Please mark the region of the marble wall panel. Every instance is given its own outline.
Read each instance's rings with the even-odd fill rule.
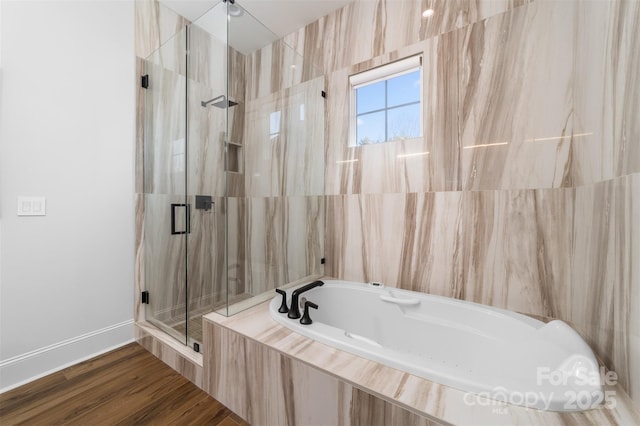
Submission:
[[[636,402],[640,401],[638,390],[640,383],[639,369],[640,349],[638,342],[638,323],[640,300],[640,279],[638,275],[638,242],[640,238],[640,217],[637,213],[640,175],[636,174],[589,186],[576,189],[576,207],[574,215],[574,250],[572,258],[571,311],[568,319],[574,324],[607,366],[618,374],[619,382]]]
[[[155,0],[135,0],[135,55],[141,58],[145,58],[165,43],[177,33],[178,33],[190,22],[162,4]]]
[[[285,37],[284,41],[327,73],[436,36],[528,3],[528,0],[377,0],[357,0],[344,7],[326,16]],[[426,19],[422,17],[422,12],[431,7],[435,12],[433,16]]]
[[[640,17],[640,4],[636,1],[609,1],[605,2],[586,0],[579,3],[576,12],[577,26],[575,58],[576,66],[574,87],[575,105],[574,135],[584,135],[573,139],[572,148],[572,180],[577,185],[584,185],[640,171],[640,125],[637,118],[640,107],[640,83],[637,78],[640,73],[640,33],[638,29]]]
[[[568,285],[570,278],[571,229],[573,204],[573,189],[550,190],[532,190],[483,192],[465,192],[463,196],[463,235],[461,239],[464,282],[465,299],[525,313],[555,317],[566,317],[568,309]]]
[[[187,182],[187,193],[195,195],[208,195],[218,197],[224,196],[226,192],[226,177],[224,172],[226,164],[225,135],[226,130],[227,110],[213,106],[202,107],[201,102],[209,100],[223,93],[196,82],[189,81],[188,88],[188,121],[187,130],[188,134],[187,159],[186,169],[182,170]],[[236,110],[231,109],[230,118]]]
[[[416,194],[376,194],[327,197],[327,228],[332,233],[327,242],[327,275],[360,282],[381,281],[390,286],[458,298],[537,315],[564,317],[567,313],[572,222],[573,190],[525,190],[490,192],[447,192]]]
[[[322,195],[324,191],[324,100],[321,96],[321,92],[324,88],[323,78],[318,78],[249,102],[246,106],[246,122],[244,147],[246,184],[245,192],[248,197],[258,197],[304,195]]]
[[[616,258],[620,261],[619,274],[620,278],[625,284],[630,286],[626,293],[621,291],[621,296],[628,297],[625,307],[629,307],[628,322],[629,339],[628,374],[630,378],[627,390],[638,408],[640,405],[640,267],[640,225],[640,174],[636,173],[628,178],[631,182],[630,188],[624,195],[625,205],[619,214],[618,227],[620,236],[616,244]]]
[[[630,0],[615,2],[609,21],[608,35],[612,41],[607,58],[610,68],[608,79],[610,83],[612,93],[610,102],[613,106],[613,126],[614,176],[620,176],[640,172],[640,123],[638,119],[640,108],[640,2]]]
[[[247,102],[306,82],[322,76],[319,68],[315,67],[309,57],[304,57],[281,40],[279,40],[250,54],[245,57],[246,95]]]
[[[324,206],[323,197],[253,197],[244,199],[245,207],[244,229],[245,241],[243,262],[245,266],[245,288],[250,294],[257,295],[284,284],[298,280],[310,275],[322,274],[322,267],[320,260],[324,252],[323,228],[324,224]]]
[[[565,175],[570,166],[569,149],[571,142],[573,95],[572,87],[573,67],[573,34],[575,2],[534,2],[527,5],[469,26],[462,30],[460,92],[460,136],[462,164],[463,189],[477,190],[495,189],[546,188],[566,186]]]

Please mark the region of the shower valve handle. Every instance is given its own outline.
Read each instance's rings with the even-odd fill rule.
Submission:
[[[286,300],[286,292],[282,290],[278,289],[274,289],[277,293],[282,295],[282,300],[280,308],[278,310],[279,313],[287,313],[289,309],[288,308]]]
[[[312,302],[307,300],[305,303],[304,308],[304,312],[302,317],[300,321],[300,323],[304,325],[308,325],[312,323],[313,322],[310,316],[309,315],[309,308],[318,309],[318,305]]]

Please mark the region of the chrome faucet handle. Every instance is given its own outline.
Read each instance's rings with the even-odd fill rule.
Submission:
[[[312,323],[313,322],[310,316],[309,315],[309,308],[318,309],[318,305],[312,302],[307,300],[305,303],[304,308],[304,312],[302,317],[300,321],[300,323],[304,325],[308,325]]]
[[[287,313],[289,310],[286,299],[286,293],[284,290],[276,289],[275,290],[277,293],[282,295],[282,300],[281,305],[278,310],[279,313]]]

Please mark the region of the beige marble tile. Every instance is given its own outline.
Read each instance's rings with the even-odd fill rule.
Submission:
[[[310,340],[283,327],[271,320],[265,303],[231,317],[210,314],[205,317],[205,339],[209,354],[228,353],[228,362],[219,356],[205,355],[205,386],[216,385],[205,389],[216,398],[215,390],[221,388],[220,383],[253,383],[242,380],[247,375],[260,369],[244,368],[244,357],[234,355],[242,352],[237,343],[234,349],[230,349],[229,344],[215,344],[223,333],[236,342],[248,341],[253,345],[264,345],[259,351],[273,351],[280,356],[285,356],[331,375],[336,379],[419,416],[441,424],[477,425],[550,424],[554,425],[587,424],[619,425],[640,423],[640,413],[620,386],[610,389],[616,392],[616,405],[612,410],[602,407],[582,413],[561,413],[540,411],[507,404],[495,406],[490,401],[479,399],[475,405],[465,402],[464,392],[425,380]],[[228,391],[236,404],[241,405],[246,396],[245,392],[252,392],[251,386],[246,385],[241,388]],[[229,371],[248,372],[244,375],[219,379],[215,376]],[[252,404],[260,406],[264,402],[251,400]],[[262,399],[267,393],[263,392],[255,396]],[[260,364],[264,371],[266,365]]]
[[[205,390],[251,424],[352,425],[373,425],[396,424],[434,425],[435,423],[354,387],[328,374],[253,340],[207,321],[205,325]],[[232,382],[243,386],[229,386]]]
[[[327,275],[360,282],[381,281],[386,285],[458,298],[537,315],[564,317],[567,312],[571,254],[573,190],[554,190],[493,191],[481,192],[445,192],[418,194],[378,194],[327,197],[327,235],[333,236],[327,242]]]
[[[607,32],[607,39],[611,41],[607,49],[606,61],[602,61],[606,66],[606,74],[608,96],[605,105],[610,109],[610,119],[613,123],[610,129],[613,134],[614,168],[614,176],[622,176],[628,174],[640,172],[640,123],[638,119],[640,108],[640,34],[638,30],[640,26],[640,1],[615,1],[609,16]],[[590,1],[588,7],[597,7],[590,4],[598,2]]]
[[[575,2],[542,2],[530,2],[530,4],[476,23],[462,30],[461,64],[462,70],[460,85],[461,119],[460,126],[463,188],[473,190],[565,187],[565,174],[570,166],[569,153],[572,126],[573,88],[573,31]]]
[[[245,288],[247,292],[256,295],[284,284],[295,281],[310,275],[316,275],[322,272],[320,260],[323,256],[324,250],[323,228],[324,224],[324,197],[283,197],[255,198],[251,197],[245,200],[245,242],[244,253],[246,257],[240,263],[245,267]]]
[[[462,209],[464,228],[461,244],[463,253],[461,257],[464,277],[464,299],[521,312],[560,318],[565,317],[568,310],[568,285],[570,278],[571,227],[573,200],[573,190],[534,190],[483,192],[465,192]]]
[[[135,55],[141,58],[145,58],[157,49],[187,25],[189,21],[174,12],[156,0],[135,0]]]
[[[248,102],[246,108],[246,140],[243,144],[245,155],[245,194],[250,197],[288,196],[299,195],[317,196],[324,194],[324,100],[321,96],[321,92],[324,88],[323,78],[318,78]]]
[[[279,40],[250,54],[245,57],[246,97],[248,101],[257,99],[285,89],[293,87],[322,76],[319,68],[315,67],[308,56],[302,56],[282,40]]]
[[[436,36],[527,3],[527,0],[456,0],[452,1],[438,0],[357,0],[285,37],[286,42],[327,73]],[[428,19],[422,18],[422,12],[429,8],[434,9],[434,15]]]
[[[640,354],[638,343],[638,330],[637,326],[640,280],[637,273],[637,256],[639,216],[633,212],[637,212],[638,174],[577,189],[574,222],[575,247],[572,261],[571,304],[571,314],[569,318],[609,368],[616,372],[621,386],[628,391],[636,401],[639,397],[637,391],[640,381],[637,374]]]
[[[628,390],[637,407],[640,407],[640,273],[640,263],[637,259],[640,249],[640,174],[636,173],[629,178],[631,185],[625,197],[627,201],[624,216],[620,221],[623,225],[619,227],[622,237],[627,235],[628,239],[620,238],[625,244],[617,244],[617,255],[620,260],[621,279],[626,280],[630,283],[627,305],[629,309],[628,325],[629,337],[629,386]]]

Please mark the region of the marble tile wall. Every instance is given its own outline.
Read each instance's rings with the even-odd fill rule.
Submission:
[[[345,7],[318,20],[285,37],[284,41],[305,57],[311,59],[325,74],[445,33],[506,11],[529,2],[529,0],[376,0],[356,0]],[[428,20],[421,18],[422,10],[433,8],[436,13]]]
[[[324,103],[321,93],[324,88],[324,78],[316,78],[247,102],[246,114],[245,173],[245,194],[250,197],[297,196],[303,195],[314,196],[323,195],[325,166],[324,157],[324,129],[323,125]]]
[[[639,345],[633,321],[637,317],[640,280],[634,260],[640,216],[632,216],[640,151],[639,102],[640,3],[636,1],[433,2],[380,0],[355,2],[285,37],[285,41],[324,70],[327,80],[325,193],[327,197],[326,275],[357,281],[379,280],[393,286],[461,298],[528,313],[557,317],[573,323],[610,368],[618,372],[622,386],[640,403],[638,373]],[[417,53],[423,54],[424,138],[360,147],[348,147],[348,75]],[[426,21],[419,13],[432,5],[436,14]]]

